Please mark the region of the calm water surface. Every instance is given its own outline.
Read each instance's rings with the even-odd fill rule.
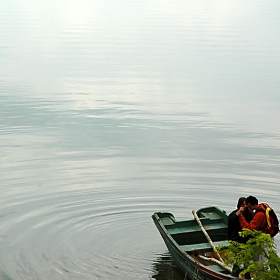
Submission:
[[[155,279],[159,280],[184,279],[172,261],[162,240],[150,217],[155,211],[170,211],[179,219],[191,218],[191,210],[208,205],[216,205],[228,212],[234,209],[239,196],[254,195],[270,204],[280,213],[279,197],[280,173],[280,93],[280,36],[280,6],[278,1],[226,1],[119,1],[59,0],[53,1],[16,0],[0,2],[0,151],[1,155],[0,258],[0,279],[109,279]],[[280,245],[280,239],[276,236],[276,243]]]

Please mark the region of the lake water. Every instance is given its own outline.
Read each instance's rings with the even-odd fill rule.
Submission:
[[[253,195],[269,204],[280,214],[279,196],[280,192],[280,78],[280,1],[166,1],[48,0],[0,1],[0,132],[1,170],[0,187],[1,193],[0,216],[0,280],[23,279],[103,279],[107,280],[150,279],[164,280],[185,278],[175,267],[159,234],[150,217],[156,211],[171,211],[177,219],[192,218],[191,210],[213,204],[229,212],[234,209],[239,196]],[[276,243],[280,245],[280,237],[276,237]]]

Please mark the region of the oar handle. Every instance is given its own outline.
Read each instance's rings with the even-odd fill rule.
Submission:
[[[232,269],[226,265],[227,264],[221,262],[218,260],[214,258],[209,258],[201,255],[197,255],[202,259],[207,261],[211,261],[219,265],[227,270],[231,273],[232,273]]]

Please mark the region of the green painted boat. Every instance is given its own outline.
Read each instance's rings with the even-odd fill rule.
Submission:
[[[212,260],[212,258],[218,258],[213,249],[195,218],[188,220],[177,221],[172,213],[158,212],[152,215],[152,218],[177,266],[182,270],[187,279],[204,280],[222,280],[243,279],[231,276],[230,272],[223,267]],[[214,206],[200,208],[196,213],[204,228],[208,234],[211,240],[216,247],[221,244],[227,244],[227,239],[228,217],[224,211]]]

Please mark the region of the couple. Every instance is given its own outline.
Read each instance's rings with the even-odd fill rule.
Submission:
[[[245,228],[252,230],[258,230],[264,232],[267,226],[267,222],[266,217],[263,212],[265,209],[263,205],[258,203],[258,198],[250,196],[246,198],[244,197],[240,197],[237,204],[237,209],[230,213],[228,220],[228,239],[234,241],[242,243],[246,243],[248,239],[245,239],[239,236],[238,232]],[[232,276],[238,277],[240,271],[238,267],[234,265],[233,269]],[[251,279],[249,273],[245,274],[245,279]]]

